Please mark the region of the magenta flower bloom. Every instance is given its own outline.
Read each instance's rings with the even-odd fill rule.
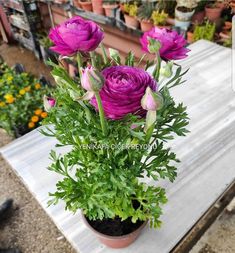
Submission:
[[[49,112],[53,106],[54,107],[56,104],[56,100],[54,98],[46,96],[45,94],[43,98],[44,107],[45,111]]]
[[[78,51],[83,52],[87,52],[95,50],[98,46],[102,40],[104,35],[99,26],[95,23],[91,21],[82,18],[77,16],[70,19],[54,28],[50,29],[49,37],[53,42],[56,45],[50,48],[50,49],[62,55],[69,56],[74,54],[78,52]]]
[[[114,67],[109,67],[103,70],[102,73],[105,79],[105,82],[100,92],[104,112],[107,118],[116,120],[124,117],[128,114],[136,114],[141,116],[145,116],[146,112],[141,105],[141,100],[144,94],[147,87],[150,87],[153,91],[157,91],[157,83],[148,73],[141,69],[135,67],[125,66],[112,66]],[[95,96],[91,100],[91,104],[98,110],[97,102]]]
[[[159,49],[160,57],[166,60],[177,60],[182,59],[187,57],[187,53],[191,50],[185,48],[187,41],[182,37],[184,36],[180,35],[175,31],[174,31],[164,28],[153,27],[150,31],[144,33],[140,40],[142,46],[142,50],[146,52],[149,52],[148,47],[149,43],[148,38],[152,38],[160,42],[161,46],[160,51]]]

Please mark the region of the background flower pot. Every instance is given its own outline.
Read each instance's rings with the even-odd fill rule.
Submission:
[[[123,248],[128,246],[135,241],[140,234],[143,228],[146,226],[147,222],[146,220],[140,227],[139,227],[134,231],[131,233],[121,236],[112,236],[103,234],[94,229],[90,224],[84,215],[82,213],[82,217],[84,222],[87,226],[90,229],[94,232],[99,240],[105,245],[111,248]]]
[[[90,11],[91,13],[92,9],[92,3],[90,2],[85,2],[79,1],[79,3],[82,8],[83,9],[87,11]]]
[[[190,42],[190,44],[194,42],[193,33],[189,31],[187,33],[187,40],[189,44]]]
[[[194,15],[192,17],[192,22],[202,23],[204,21],[205,15],[205,11],[201,11],[194,13]]]
[[[78,0],[73,0],[74,6],[80,8],[82,8],[81,4],[80,6],[80,1]]]
[[[153,27],[153,23],[151,21],[147,20],[141,20],[140,23],[141,30],[144,32],[151,30]]]
[[[196,10],[190,10],[188,9],[187,11],[187,8],[180,6],[179,6],[175,8],[175,18],[180,21],[190,21],[195,11]]]
[[[104,11],[106,16],[110,17],[114,17],[113,12],[113,10],[117,8],[119,6],[116,4],[103,4]]]
[[[92,4],[93,12],[100,15],[104,15],[103,2],[102,0],[92,0]]]
[[[138,28],[139,24],[139,21],[135,18],[137,17],[132,17],[126,14],[124,14],[124,16],[125,22],[128,27],[135,28],[135,29]]]
[[[213,22],[219,19],[221,15],[222,9],[218,7],[210,8],[212,7],[207,6],[205,9],[206,16],[209,20]]]

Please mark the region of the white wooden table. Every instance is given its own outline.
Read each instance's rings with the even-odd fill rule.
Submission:
[[[191,119],[189,128],[191,132],[186,138],[178,138],[173,142],[173,146],[182,162],[179,166],[179,174],[177,179],[173,184],[165,181],[160,183],[167,188],[168,202],[164,207],[163,224],[161,230],[154,230],[147,227],[135,243],[127,248],[118,250],[112,250],[100,244],[94,235],[86,228],[81,219],[79,212],[75,215],[65,211],[63,202],[56,206],[47,207],[48,193],[55,191],[55,182],[61,178],[46,169],[50,162],[47,156],[56,143],[56,139],[44,137],[36,130],[18,139],[1,149],[2,154],[45,210],[57,226],[78,252],[83,253],[108,253],[112,252],[119,253],[168,253],[182,238],[235,179],[235,94],[232,90],[231,77],[231,50],[206,41],[200,41],[190,46],[191,50],[190,57],[181,62],[184,68],[191,68],[187,76],[187,84],[177,88],[172,92],[178,101],[183,101],[188,107],[188,112]],[[60,148],[61,153],[67,150]]]

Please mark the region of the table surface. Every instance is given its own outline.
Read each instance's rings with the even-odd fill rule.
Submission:
[[[115,253],[167,253],[177,244],[216,200],[235,179],[235,94],[232,89],[231,78],[231,50],[206,41],[198,41],[190,46],[191,52],[189,57],[179,63],[185,68],[191,67],[186,77],[187,81],[185,85],[176,88],[171,92],[177,101],[183,101],[188,107],[188,112],[191,119],[189,127],[190,133],[187,137],[178,138],[171,143],[182,162],[179,166],[178,177],[174,183],[163,181],[159,183],[166,187],[169,201],[164,207],[162,219],[163,223],[161,229],[156,230],[146,227],[136,242],[126,249],[115,250]],[[90,230],[85,227],[79,212],[74,215],[65,210],[62,202],[55,206],[46,207],[49,199],[48,192],[54,192],[56,181],[60,179],[58,175],[46,169],[50,162],[47,156],[56,143],[56,139],[42,136],[36,129],[28,134],[14,141],[0,150],[2,154],[45,210],[57,226],[78,252],[83,253],[109,253],[114,251],[106,247],[99,242]],[[66,152],[66,148],[57,148],[57,152]]]

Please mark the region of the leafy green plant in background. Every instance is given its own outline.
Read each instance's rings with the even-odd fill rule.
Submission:
[[[128,14],[128,15],[132,17],[136,17],[137,16],[138,6],[136,2],[132,4],[128,3],[125,3],[124,6],[124,12]]]
[[[145,4],[141,5],[138,9],[137,15],[140,20],[150,20],[154,9],[154,3],[152,2],[146,2]]]
[[[176,0],[159,0],[157,3],[157,9],[161,11],[163,10],[164,12],[169,14],[170,17],[174,17],[175,8],[177,3]]]
[[[166,24],[166,19],[167,21],[168,14],[166,13],[162,10],[163,11],[156,10],[155,12],[154,10],[151,16],[151,18],[155,26],[162,26]]]
[[[211,23],[208,21],[207,21],[201,25],[196,25],[194,31],[193,36],[195,41],[202,39],[208,40],[212,42],[215,34],[216,27],[215,23]]]
[[[10,135],[17,137],[35,128],[43,118],[47,117],[47,113],[43,111],[43,104],[42,99],[43,95],[48,93],[48,88],[43,86],[32,76],[26,73],[17,74],[10,68],[5,64],[1,64],[0,85],[0,128],[4,128]]]

